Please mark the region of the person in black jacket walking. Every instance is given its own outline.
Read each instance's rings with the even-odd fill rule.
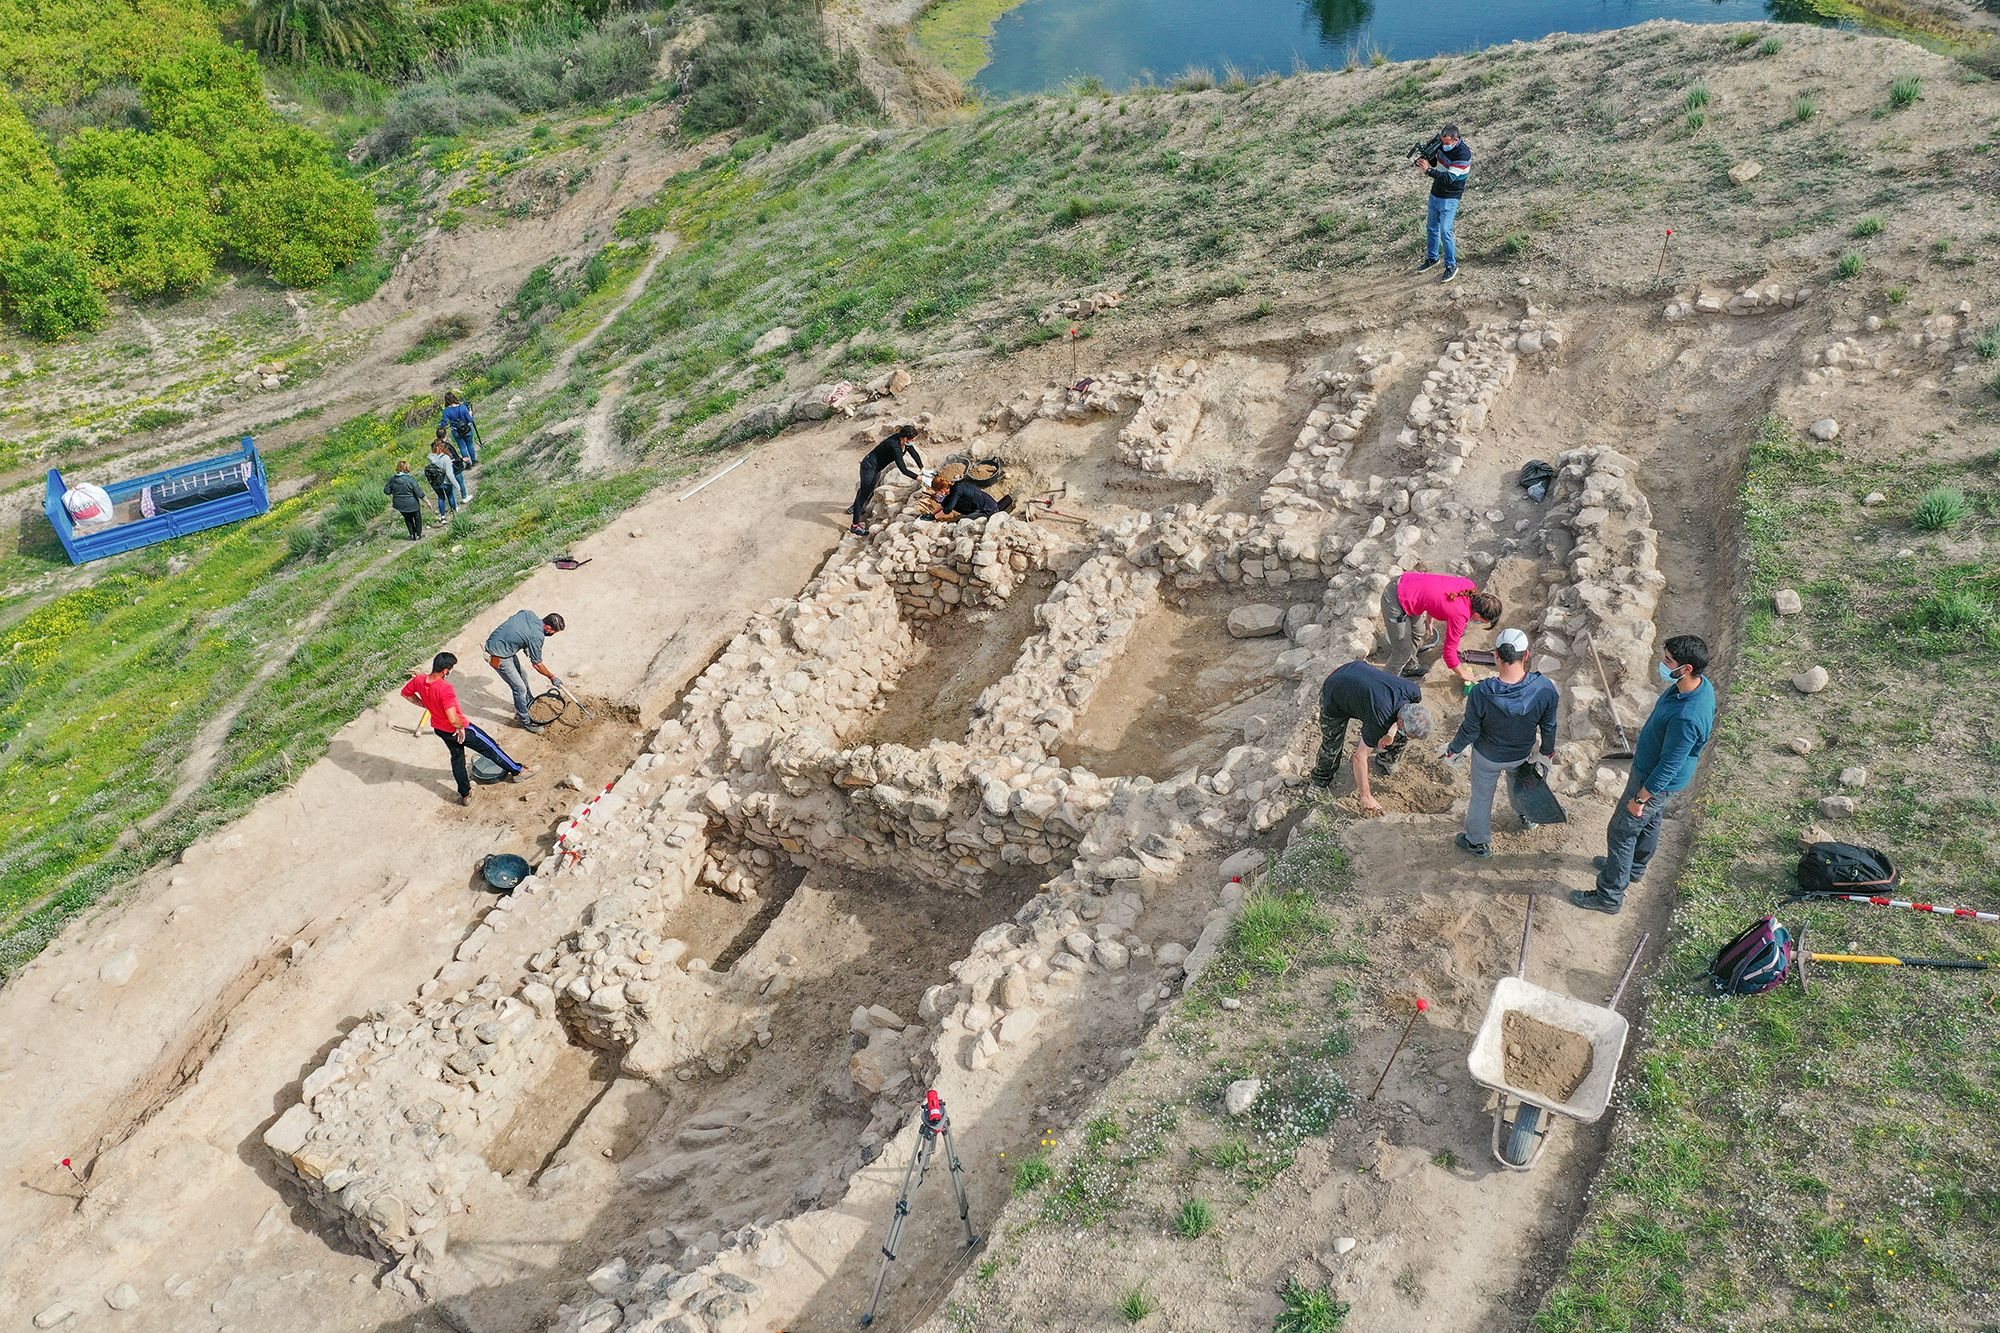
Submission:
[[[923,461],[913,442],[919,430],[913,425],[903,425],[878,444],[861,459],[857,492],[850,509],[852,519],[850,533],[866,537],[869,531],[865,518],[866,509],[878,484],[881,473],[891,465],[911,480],[918,480],[918,475],[908,464],[913,461],[918,469],[923,467]]]
[[[1426,219],[1426,258],[1417,271],[1427,271],[1438,263],[1441,255],[1445,266],[1442,282],[1454,281],[1458,271],[1455,237],[1455,220],[1460,207],[1472,159],[1471,148],[1461,139],[1456,124],[1445,124],[1439,132],[1440,149],[1435,157],[1420,157],[1418,163],[1432,181]]]
[[[394,509],[405,520],[410,540],[417,540],[422,536],[423,522],[423,487],[412,473],[408,461],[398,461],[395,473],[384,486],[384,494],[389,496]]]

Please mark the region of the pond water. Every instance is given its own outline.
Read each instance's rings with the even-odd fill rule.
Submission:
[[[994,29],[990,61],[972,82],[982,96],[997,98],[1049,90],[1092,76],[1114,91],[1148,81],[1165,82],[1192,66],[1220,75],[1230,68],[1249,76],[1338,67],[1378,50],[1397,61],[1467,51],[1519,39],[1533,40],[1555,32],[1592,32],[1661,19],[1738,24],[1782,16],[1783,0],[1467,0],[1026,0],[1000,17]]]

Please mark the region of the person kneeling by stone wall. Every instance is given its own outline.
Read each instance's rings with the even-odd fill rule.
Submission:
[[[976,482],[964,475],[954,481],[941,476],[933,481],[930,497],[935,507],[935,514],[920,517],[931,517],[940,522],[952,522],[962,518],[981,518],[1000,512],[1010,512],[1014,506],[1014,497],[1010,495],[997,500]]]
[[[1374,799],[1370,784],[1370,767],[1385,778],[1408,739],[1422,739],[1431,733],[1433,722],[1430,711],[1421,703],[1421,685],[1360,660],[1336,668],[1322,684],[1320,707],[1321,742],[1309,784],[1314,791],[1329,789],[1338,770],[1349,722],[1361,723],[1361,736],[1352,761],[1357,798],[1363,813],[1380,814],[1384,808]]]

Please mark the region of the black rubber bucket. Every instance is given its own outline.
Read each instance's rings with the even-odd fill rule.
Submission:
[[[487,856],[480,864],[481,874],[490,889],[500,893],[509,893],[533,872],[526,858],[511,854]]]
[[[496,762],[481,754],[473,753],[468,756],[470,774],[473,780],[485,786],[501,782],[506,776],[505,771]]]

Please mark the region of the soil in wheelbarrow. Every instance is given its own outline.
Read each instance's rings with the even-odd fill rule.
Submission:
[[[1588,1075],[1593,1063],[1593,1049],[1586,1036],[1544,1023],[1518,1011],[1509,1011],[1503,1016],[1502,1037],[1506,1081],[1512,1086],[1536,1093],[1552,1102],[1567,1102]]]

